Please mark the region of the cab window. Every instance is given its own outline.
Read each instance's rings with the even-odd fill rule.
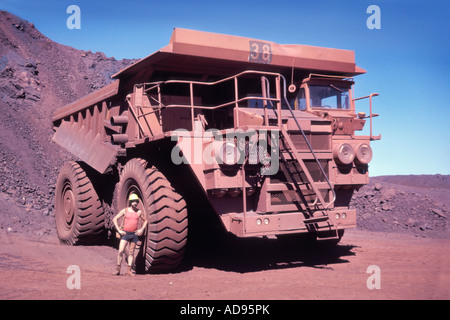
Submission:
[[[306,110],[307,107],[306,103],[306,99],[305,90],[304,88],[300,88],[297,96],[296,105],[297,103],[296,108],[298,110]]]
[[[340,87],[331,84],[327,86],[320,85],[322,86],[313,85],[309,87],[310,93],[310,102],[312,108],[319,108],[342,109],[350,109],[350,97],[348,88]]]

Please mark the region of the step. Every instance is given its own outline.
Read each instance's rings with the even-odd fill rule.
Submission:
[[[272,182],[267,184],[267,191],[293,191],[297,190],[296,184],[294,183],[289,182],[277,183],[272,183]],[[307,186],[309,183],[296,182],[299,187],[303,186]],[[302,188],[302,191],[308,191],[308,189],[303,190]]]
[[[332,240],[339,239],[339,236],[337,235],[335,236],[321,238],[317,237],[316,239],[317,241],[321,241]]]
[[[311,224],[321,222],[328,221],[329,219],[329,217],[324,215],[324,216],[308,218],[303,220],[304,223],[307,224]]]
[[[302,192],[308,192],[313,193],[314,191],[311,186],[312,184],[309,182],[296,181],[296,184],[293,182],[273,182],[271,181],[267,183],[268,191],[276,191],[293,190],[297,190],[296,185],[297,184]],[[325,182],[314,182],[315,185],[318,190],[330,190],[328,184]]]
[[[333,236],[323,237],[318,237],[316,238],[318,242],[319,241],[334,240],[339,239],[339,235],[337,230],[332,230],[336,232],[334,234]]]

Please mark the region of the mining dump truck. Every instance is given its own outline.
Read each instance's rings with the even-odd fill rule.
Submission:
[[[79,160],[67,163],[60,169],[55,190],[55,216],[58,236],[61,242],[69,245],[97,243],[107,234],[115,234],[111,218],[127,204],[130,193],[136,193],[141,200],[140,207],[147,216],[148,225],[136,259],[136,267],[145,272],[171,271],[179,265],[185,252],[192,220],[201,225],[212,214],[224,230],[238,237],[292,237],[308,235],[319,241],[337,243],[346,229],[356,227],[356,210],[349,207],[353,193],[369,181],[368,167],[372,157],[371,141],[381,138],[372,134],[372,99],[376,93],[359,98],[353,97],[354,77],[366,71],[355,65],[354,51],[299,45],[283,45],[268,41],[176,28],[167,46],[113,75],[113,83],[55,111],[52,119],[54,131],[53,141],[74,155]],[[355,100],[370,99],[370,113],[355,112]],[[356,135],[356,131],[362,131],[367,119],[370,125],[370,134]],[[203,217],[199,208],[211,208]]]

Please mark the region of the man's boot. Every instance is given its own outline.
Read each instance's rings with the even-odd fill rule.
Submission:
[[[127,267],[126,275],[129,276],[135,276],[135,275],[132,271],[132,267],[130,266]]]
[[[118,275],[116,276],[120,275],[120,271],[121,267],[122,266],[118,265],[117,264],[116,269],[112,274],[113,275]]]

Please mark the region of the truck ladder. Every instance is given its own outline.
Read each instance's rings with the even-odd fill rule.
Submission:
[[[298,121],[286,97],[286,81],[284,77],[280,75],[284,85],[283,97],[297,126],[317,164],[328,185],[329,189],[333,194],[333,199],[327,204],[324,198],[305,163],[301,153],[298,152],[287,131],[286,127],[281,124],[280,131],[280,157],[288,174],[288,178],[294,186],[300,199],[303,204],[305,218],[303,221],[310,232],[317,229],[317,223],[322,222],[327,222],[329,229],[335,231],[335,235],[325,238],[318,238],[321,240],[335,239],[339,238],[337,226],[331,221],[327,213],[327,208],[330,207],[335,200],[336,196],[334,189],[319,160]],[[268,79],[264,77],[263,86],[263,98],[267,98],[266,92],[270,92],[269,83]],[[272,108],[279,123],[281,123],[277,109],[269,99],[268,102]],[[301,180],[300,173],[304,173],[305,181]],[[315,198],[313,202],[307,201],[311,197]],[[293,165],[298,174],[296,175],[291,165]],[[277,97],[278,99],[277,103],[281,103],[281,97]]]

